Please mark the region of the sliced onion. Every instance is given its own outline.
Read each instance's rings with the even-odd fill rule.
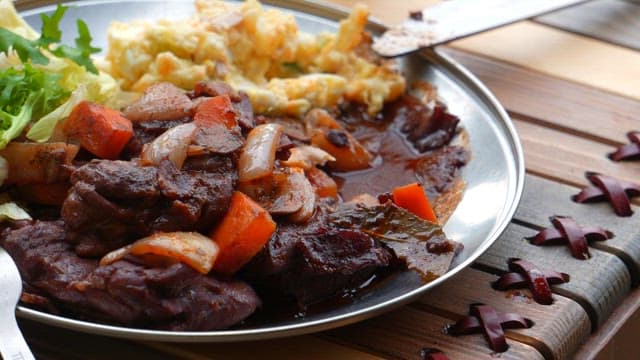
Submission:
[[[170,233],[156,233],[148,237],[138,240],[132,244],[126,246],[111,252],[103,257],[100,262],[101,267],[115,262],[130,254],[138,256],[154,255],[165,257],[172,258],[194,268],[198,272],[205,274],[211,270],[219,253],[219,247],[213,240],[197,232],[174,232]]]
[[[14,220],[12,221],[21,220],[30,220],[32,219],[28,213],[14,202],[7,202],[0,205],[0,223],[7,219]]]
[[[284,165],[290,167],[299,167],[308,170],[318,165],[323,166],[328,162],[337,160],[335,158],[325,151],[314,146],[304,145],[306,146],[301,146],[290,149],[290,156],[286,161],[280,162]]]
[[[161,160],[168,159],[180,170],[187,156],[189,146],[195,135],[196,125],[192,123],[186,123],[174,127],[166,131],[158,137],[152,142],[144,145],[141,157],[142,164],[160,165]]]
[[[214,264],[219,252],[219,247],[213,240],[197,232],[173,232],[171,233],[157,233],[145,238],[139,240],[132,244],[130,252],[134,255],[139,255],[152,254],[171,257],[190,266],[199,272],[205,274],[209,272]]]
[[[150,254],[137,255],[128,258],[128,260],[149,267],[159,268],[160,267],[168,267],[180,261],[172,257],[168,257],[163,255]],[[100,266],[104,266],[112,264],[123,259],[131,254],[132,243],[128,245],[115,250],[103,256],[99,263]]]
[[[286,168],[282,170],[277,170],[268,176],[249,182],[240,183],[238,190],[249,196],[272,215],[289,215],[289,219],[293,222],[299,223],[308,220],[314,212],[316,198],[315,189],[305,175],[304,171],[300,168]]]
[[[278,142],[283,131],[282,125],[270,123],[257,126],[249,133],[244,147],[239,159],[239,181],[248,181],[260,178],[269,175],[273,169]]]
[[[302,199],[302,207],[296,212],[289,216],[289,220],[295,223],[302,223],[307,221],[313,215],[315,208],[316,195],[313,187],[309,181],[305,176],[303,170],[299,168],[292,168],[292,175],[288,178],[292,188],[296,189]]]
[[[123,259],[123,258],[129,254],[130,254],[131,245],[131,244],[112,251],[102,257],[99,263],[100,266],[104,266],[109,265]]]

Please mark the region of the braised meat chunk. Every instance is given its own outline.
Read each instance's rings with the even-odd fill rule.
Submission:
[[[37,296],[47,297],[59,310],[81,318],[94,319],[113,324],[181,331],[188,330],[210,330],[228,327],[241,321],[254,312],[260,304],[260,300],[249,285],[239,280],[221,280],[212,275],[203,275],[183,264],[177,263],[168,267],[148,268],[130,261],[122,260],[109,265],[98,267],[98,260],[79,258],[65,238],[66,233],[62,222],[38,222],[15,229],[6,229],[2,235],[0,243],[13,257],[30,289]]]
[[[234,163],[228,158],[217,158],[218,161],[194,162],[184,170],[177,170],[170,161],[164,161],[158,166],[141,166],[135,162],[100,160],[94,160],[74,171],[71,177],[72,187],[62,207],[61,214],[68,232],[68,240],[75,244],[77,253],[82,256],[101,256],[112,250],[157,231],[201,230],[208,231],[217,220],[226,212],[236,179]]]
[[[327,209],[323,209],[306,225],[282,225],[263,250],[247,266],[245,275],[255,283],[294,297],[301,306],[323,300],[358,286],[372,276],[376,271],[389,265],[393,258],[393,254],[379,243],[363,232],[335,227],[327,221],[326,213]]]
[[[445,105],[437,102],[432,106],[429,106],[413,96],[405,95],[385,109],[385,116],[390,118],[400,126],[400,130],[406,135],[408,140],[413,143],[415,147],[418,151],[423,152],[437,149],[449,143],[456,134],[459,121],[458,117],[449,113]]]

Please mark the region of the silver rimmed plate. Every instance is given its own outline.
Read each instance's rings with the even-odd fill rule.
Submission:
[[[338,305],[307,316],[277,320],[256,321],[237,329],[201,332],[174,332],[112,326],[53,315],[20,306],[17,315],[52,325],[90,333],[134,339],[183,342],[211,342],[252,340],[303,334],[350,324],[376,315],[412,301],[421,296],[437,295],[436,286],[448,280],[482,254],[499,236],[511,220],[521,196],[524,180],[524,164],[521,146],[509,117],[494,97],[473,75],[450,59],[436,51],[425,51],[398,60],[409,80],[426,80],[437,86],[439,93],[454,114],[458,115],[468,134],[472,159],[462,172],[466,187],[462,200],[446,224],[445,229],[448,236],[464,245],[464,249],[457,257],[450,271],[434,281],[424,285],[413,272],[406,271],[390,276],[373,289],[365,291],[352,302]],[[107,28],[112,20],[128,21],[135,19],[175,19],[187,17],[195,11],[192,1],[159,1],[155,0],[137,1],[82,1],[73,3],[61,25],[64,33],[70,36],[63,41],[71,43],[75,34],[75,19],[82,18],[88,24],[98,46],[105,48]],[[347,12],[315,2],[303,1],[264,1],[272,6],[290,11],[296,16],[300,29],[307,32],[336,31],[338,20],[347,16]],[[25,19],[36,28],[40,28],[39,13],[52,11],[55,7],[45,7],[24,12]],[[368,28],[376,34],[384,28],[380,25],[372,22]]]

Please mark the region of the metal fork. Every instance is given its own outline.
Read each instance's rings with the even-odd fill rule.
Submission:
[[[0,354],[3,360],[28,360],[35,359],[22,335],[17,323],[15,315],[15,309],[22,291],[22,283],[20,275],[14,261],[6,251],[0,247]]]

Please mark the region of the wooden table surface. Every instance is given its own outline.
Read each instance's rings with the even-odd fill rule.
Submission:
[[[190,344],[140,343],[70,332],[27,321],[20,322],[28,341],[39,359],[326,359],[420,359],[422,348],[438,348],[451,359],[479,359],[495,357],[506,359],[635,358],[620,351],[625,344],[611,345],[618,329],[640,323],[640,316],[636,312],[640,303],[640,241],[639,210],[632,217],[617,217],[608,203],[576,204],[570,197],[589,184],[584,171],[594,171],[632,182],[640,182],[640,161],[613,162],[606,155],[628,141],[625,135],[630,130],[640,130],[640,1],[595,0],[588,3],[461,40],[440,48],[469,69],[494,93],[512,117],[524,148],[527,172],[525,192],[515,218],[502,236],[474,265],[414,303],[364,322],[318,334],[275,340],[235,344]],[[500,354],[492,353],[481,334],[453,337],[443,333],[444,327],[467,315],[470,304],[479,302],[491,305],[500,312],[517,312],[535,321],[532,328],[506,331],[509,350]],[[570,273],[571,282],[553,287],[555,302],[551,305],[540,305],[532,301],[528,290],[505,292],[494,290],[489,284],[507,269],[507,259],[512,257],[527,259],[542,267]],[[585,261],[574,259],[566,246],[534,246],[524,239],[549,225],[549,216],[570,215],[578,224],[602,226],[616,234],[612,240],[590,243],[591,258]],[[432,0],[395,1],[367,0],[374,16],[388,25],[400,21],[408,12],[436,2]],[[21,8],[36,6],[40,1],[18,1]],[[330,0],[350,8],[356,1]]]

